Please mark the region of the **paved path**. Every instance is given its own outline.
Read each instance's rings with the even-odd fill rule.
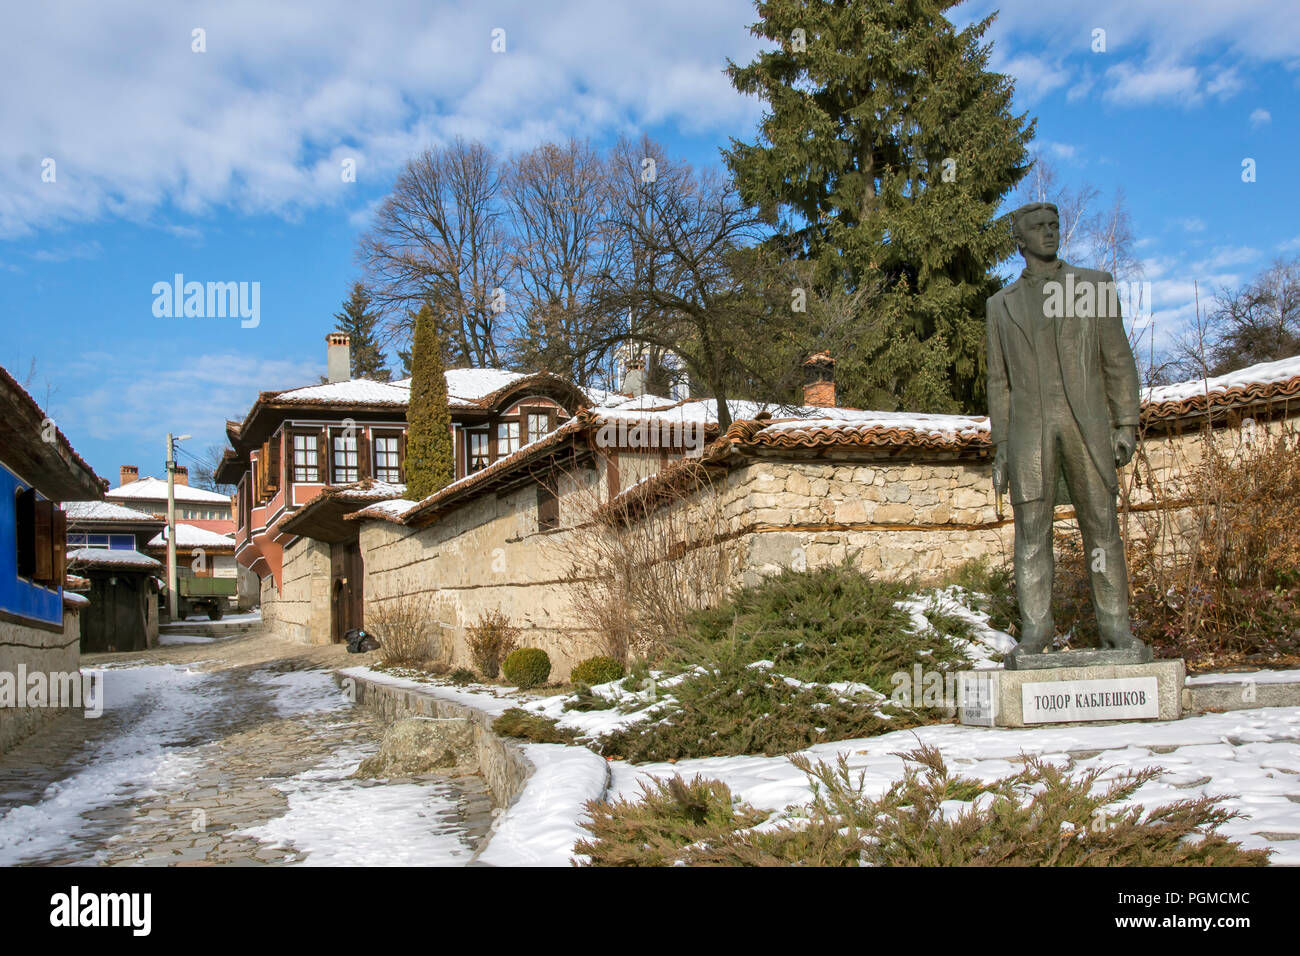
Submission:
[[[492,821],[490,797],[480,778],[408,778],[381,782],[350,779],[358,760],[376,750],[384,726],[381,718],[348,702],[332,683],[327,667],[367,660],[370,655],[347,655],[340,646],[305,648],[256,633],[218,642],[160,647],[144,653],[85,655],[82,669],[104,668],[107,697],[102,718],[65,717],[0,758],[0,864],[231,865],[412,863],[465,864]]]

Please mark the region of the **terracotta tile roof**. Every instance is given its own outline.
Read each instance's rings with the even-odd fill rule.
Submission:
[[[1170,420],[1202,415],[1208,411],[1225,410],[1267,404],[1286,404],[1293,399],[1300,399],[1300,375],[1291,378],[1273,381],[1236,384],[1214,390],[1160,401],[1145,403],[1142,410],[1142,423]],[[1300,411],[1300,400],[1295,407]]]

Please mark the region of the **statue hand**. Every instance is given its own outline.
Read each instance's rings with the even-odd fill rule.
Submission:
[[[1123,425],[1112,429],[1112,445],[1116,466],[1123,467],[1131,461],[1135,453],[1136,447],[1136,427],[1127,425]]]
[[[992,477],[995,494],[1001,495],[1006,492],[1009,482],[1009,467],[1005,443],[997,444],[993,464]]]

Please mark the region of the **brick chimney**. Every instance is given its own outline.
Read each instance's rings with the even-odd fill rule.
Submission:
[[[351,380],[350,347],[350,337],[346,333],[332,332],[327,335],[327,376],[329,383]]]
[[[124,486],[130,484],[138,479],[138,467],[130,465],[122,465],[120,468],[120,486]]]
[[[187,466],[177,464],[174,467],[174,483],[178,485],[184,485],[188,486],[188,470]]]
[[[824,351],[813,355],[803,362],[804,376],[803,397],[805,405],[817,407],[836,407],[836,393],[834,375],[835,361],[828,352]]]

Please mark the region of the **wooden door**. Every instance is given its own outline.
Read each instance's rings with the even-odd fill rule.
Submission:
[[[331,642],[345,641],[348,630],[363,627],[364,565],[358,541],[331,544]]]

